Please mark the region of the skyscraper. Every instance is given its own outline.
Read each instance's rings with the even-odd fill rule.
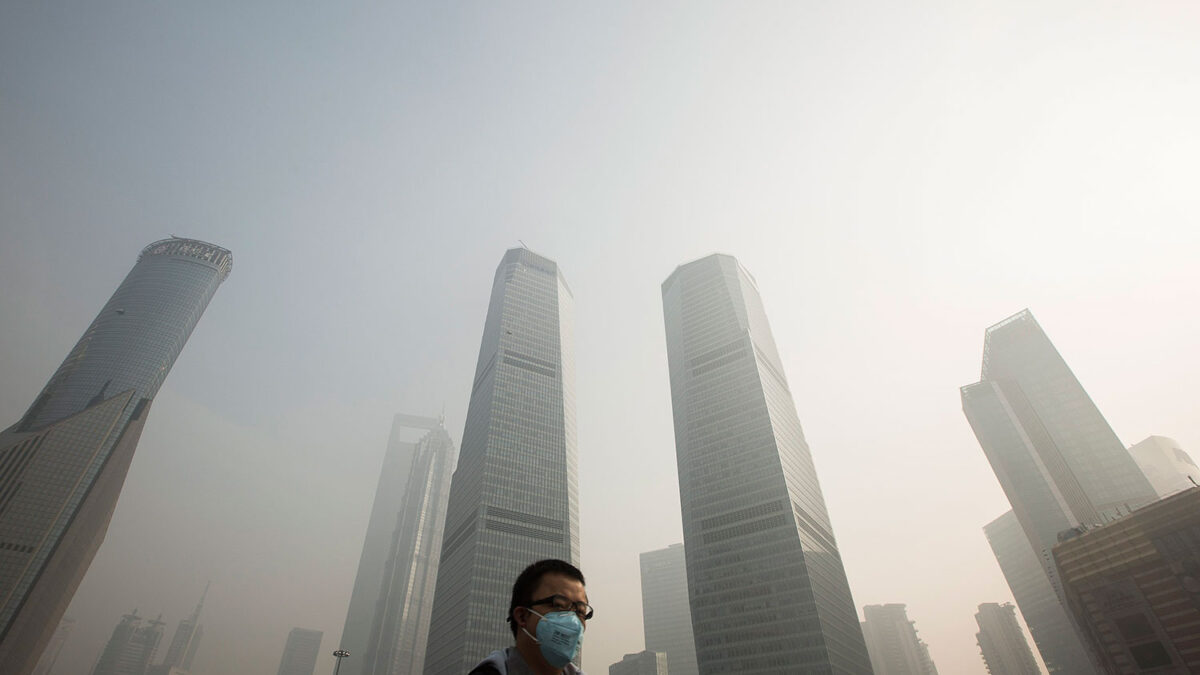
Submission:
[[[1052,587],[1040,560],[1031,547],[1029,541],[1012,511],[1009,511],[984,527],[984,532],[1042,659],[1050,673],[1088,673],[1090,666],[1089,657],[1071,619]]]
[[[353,655],[341,667],[340,672],[349,675],[371,672],[366,666],[368,660],[374,660],[368,653],[368,645],[377,613],[386,602],[384,580],[389,561],[395,553],[398,517],[406,511],[407,490],[417,458],[418,442],[404,440],[407,429],[423,429],[429,431],[441,428],[441,420],[398,414],[394,418],[378,482],[343,631],[339,646]],[[443,523],[437,522],[435,536],[440,540]],[[434,555],[432,572],[435,576],[438,556]],[[443,494],[442,517],[444,521],[444,494]],[[452,464],[446,471],[452,471]]]
[[[1040,675],[1040,670],[1016,620],[1014,607],[1010,604],[984,603],[979,606],[975,618],[980,629],[976,636],[978,645],[989,675]]]
[[[413,448],[405,482],[401,487],[386,486],[402,497],[399,511],[393,515],[393,532],[389,538],[381,584],[377,590],[377,601],[367,642],[361,658],[363,675],[411,675],[422,673],[425,657],[450,486],[456,453],[454,444],[444,427],[444,419],[397,415],[396,424],[429,430]]]
[[[91,675],[145,675],[156,650],[161,641],[164,623],[160,620],[146,621],[135,612],[124,615],[112,634]]]
[[[496,272],[456,470],[453,475],[425,666],[429,675],[464,673],[493,650],[513,642],[506,620],[513,581],[528,564],[549,557],[579,564],[579,537],[572,294],[556,262],[522,248],[507,250]]]
[[[1053,551],[1070,607],[1103,666],[1102,671],[1109,674],[1168,673],[1200,673],[1200,486],[1167,497],[1106,525],[1067,533]]]
[[[689,601],[685,552],[682,544],[674,544],[666,548],[640,554],[641,582],[645,644],[647,650],[666,654],[671,675],[698,675]]]
[[[668,675],[675,672],[669,669],[668,657],[664,654],[650,650],[646,650],[641,652],[624,655],[623,659],[609,666],[609,675]]]
[[[208,588],[207,584],[200,600],[190,616],[180,621],[168,647],[166,655],[160,669],[165,673],[169,673],[171,668],[177,668],[190,671],[203,631],[199,621]]]
[[[691,615],[700,674],[781,672],[871,673],[870,662],[818,480],[754,279],[732,256],[716,254],[678,267],[662,285]]]
[[[1173,439],[1161,436],[1151,436],[1129,448],[1130,453],[1151,484],[1156,493],[1162,497],[1195,487],[1200,479],[1200,469],[1190,455],[1181,448],[1179,443]]]
[[[29,673],[48,642],[105,535],[151,403],[215,291],[231,270],[232,256],[228,250],[199,241],[171,237],[145,247],[134,266],[22,418],[0,434],[0,660],[15,674]]]
[[[313,675],[318,657],[323,636],[323,631],[310,630],[297,627],[291,630],[286,641],[277,675]]]
[[[914,622],[907,617],[905,604],[865,605],[864,612],[863,633],[870,657],[874,675],[937,675],[937,670],[930,656],[927,645],[918,637]]]
[[[1060,603],[1066,603],[1051,553],[1059,533],[1082,524],[1100,523],[1157,499],[1151,485],[1029,311],[1024,310],[986,329],[980,382],[960,388],[964,412],[1008,499],[1014,514]],[[1070,658],[1064,651],[1055,667],[1066,673],[1091,673],[1093,665]],[[1073,638],[1082,644],[1079,634]]]

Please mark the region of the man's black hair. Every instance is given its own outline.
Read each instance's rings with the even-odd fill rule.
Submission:
[[[510,605],[508,612],[508,620],[514,639],[517,635],[518,626],[513,617],[514,610],[519,607],[526,607],[535,599],[531,596],[537,588],[542,578],[547,574],[559,574],[578,581],[586,586],[585,578],[580,570],[566,561],[555,559],[545,559],[529,565],[518,577],[513,587]]]

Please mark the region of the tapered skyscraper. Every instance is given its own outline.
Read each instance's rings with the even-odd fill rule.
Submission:
[[[493,650],[513,642],[506,620],[513,581],[530,562],[553,557],[579,565],[579,538],[573,337],[573,296],[556,262],[521,248],[507,251],[496,272],[456,470],[453,476],[425,666],[426,674],[461,675]]]
[[[662,285],[691,614],[700,673],[872,673],[868,654],[817,477],[754,279],[732,256],[714,255],[680,266]]]
[[[1025,309],[986,330],[980,382],[961,387],[962,406],[966,416],[1009,501],[1016,518],[1058,599],[1065,601],[1051,553],[1060,532],[1079,526],[1105,522],[1156,499],[1153,488],[1030,312]],[[1039,648],[1052,644],[1071,644],[1070,648],[1041,652],[1050,672],[1091,673],[1095,666],[1078,658],[1085,651],[1077,634],[1039,643]],[[1023,614],[1032,621],[1040,612],[1022,606]]]
[[[380,489],[394,492],[400,499],[399,507],[391,514],[392,531],[388,534],[381,577],[376,586],[374,609],[363,649],[360,653],[361,666],[356,672],[366,675],[414,675],[422,672],[429,631],[451,479],[457,450],[445,428],[443,419],[396,415],[396,426],[426,429],[427,433],[412,447],[405,470],[406,478],[401,486],[380,484]],[[364,558],[369,552],[364,545]]]
[[[199,241],[171,237],[145,247],[136,263],[21,420],[0,434],[0,661],[10,673],[29,673],[46,646],[105,535],[151,403],[215,291],[231,270],[232,256],[228,250]]]

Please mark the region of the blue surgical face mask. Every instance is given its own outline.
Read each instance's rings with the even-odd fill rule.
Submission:
[[[575,658],[583,641],[584,626],[575,611],[563,611],[553,612],[543,615],[529,608],[529,611],[541,617],[536,629],[536,637],[521,627],[537,643],[544,658],[553,667],[562,668]]]

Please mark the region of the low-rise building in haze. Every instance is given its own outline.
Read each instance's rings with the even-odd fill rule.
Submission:
[[[1164,497],[1196,486],[1200,479],[1200,468],[1192,458],[1181,448],[1179,443],[1173,439],[1162,436],[1151,436],[1129,448],[1130,454],[1160,497]]]
[[[1106,525],[1079,532],[1064,533],[1063,541],[1052,550],[1070,607],[1107,673],[1200,673],[1200,487],[1194,487],[1151,504]]]
[[[992,675],[1040,675],[1040,671],[1032,653],[1016,619],[1014,606],[1008,603],[984,603],[979,606],[975,618],[980,629],[976,636],[978,645],[988,673]]]
[[[641,652],[625,655],[621,661],[613,664],[609,668],[609,675],[668,675],[669,669],[668,655],[658,652],[647,650]]]
[[[929,654],[928,647],[918,636],[915,623],[908,618],[905,604],[865,605],[862,628],[874,675],[937,675],[937,670]]]

